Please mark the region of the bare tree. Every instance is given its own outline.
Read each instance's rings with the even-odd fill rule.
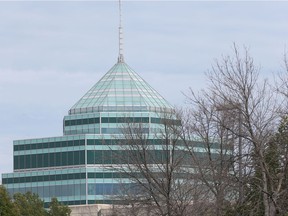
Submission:
[[[234,134],[223,126],[225,124],[235,127],[235,124],[230,121],[228,116],[219,109],[209,97],[204,97],[201,95],[196,95],[191,89],[191,95],[188,99],[191,104],[191,108],[182,113],[182,135],[182,139],[185,143],[185,145],[190,156],[190,162],[194,169],[194,177],[203,183],[209,192],[209,196],[206,197],[206,205],[210,204],[211,209],[208,215],[224,215],[224,211],[229,201],[235,197],[235,182],[233,168],[233,154],[235,138]]]
[[[180,216],[191,215],[192,203],[195,200],[199,200],[203,193],[202,183],[196,180],[191,181],[191,168],[189,164],[185,164],[185,156],[187,159],[187,153],[183,144],[179,139],[180,135],[178,130],[179,124],[176,119],[170,116],[162,118],[161,123],[154,133],[145,133],[143,129],[144,124],[129,124],[124,127],[123,134],[126,142],[119,140],[119,147],[126,154],[116,155],[121,163],[113,168],[123,174],[129,179],[129,184],[122,184],[124,188],[124,192],[122,198],[129,204],[130,210],[130,215],[141,215],[141,211],[143,215]]]
[[[218,61],[213,65],[212,70],[207,73],[209,84],[208,88],[202,91],[198,99],[193,92],[192,94],[191,101],[203,110],[198,119],[193,118],[200,123],[194,126],[194,130],[200,134],[207,134],[207,139],[213,137],[213,132],[209,131],[211,127],[208,120],[212,119],[217,121],[223,127],[237,138],[241,138],[242,142],[248,145],[242,147],[242,151],[246,154],[240,154],[238,149],[238,157],[233,158],[238,160],[238,166],[244,165],[241,161],[244,155],[247,159],[244,167],[239,171],[244,170],[252,171],[249,182],[242,181],[243,187],[253,187],[260,195],[264,215],[269,216],[277,215],[275,214],[280,211],[278,204],[279,200],[279,196],[282,192],[282,188],[283,175],[278,175],[274,176],[265,158],[271,139],[275,132],[275,127],[279,120],[279,114],[280,106],[274,92],[268,84],[267,80],[260,81],[259,76],[259,68],[255,67],[253,60],[249,55],[247,48],[244,48],[244,53],[242,56],[235,44],[233,50],[233,56],[227,56]],[[229,121],[223,121],[217,113],[213,114],[209,109],[214,110],[223,105],[237,107],[237,114],[229,109],[224,110],[227,116],[230,112]],[[218,132],[217,136],[221,135],[221,130],[215,130]],[[256,212],[252,213],[253,209],[249,209],[252,215]],[[238,122],[241,115],[241,123]],[[245,197],[248,201],[250,197]],[[237,123],[240,127],[236,127]],[[238,198],[240,198],[240,192]]]
[[[288,98],[288,60],[287,55],[285,52],[283,60],[284,64],[284,70],[280,73],[278,74],[279,82],[275,85],[277,85],[276,87],[277,91],[285,97]],[[285,112],[286,114],[288,113],[286,112]]]
[[[208,87],[197,94],[192,90],[187,97],[191,107],[186,111],[179,111],[176,117],[163,118],[162,126],[155,129],[155,133],[148,133],[143,130],[145,124],[128,124],[123,131],[124,141],[119,141],[119,149],[126,153],[118,156],[121,163],[113,168],[129,178],[129,184],[122,184],[127,186],[123,195],[127,202],[136,209],[131,215],[138,215],[141,208],[146,207],[145,215],[192,215],[220,215],[258,215],[273,216],[278,214],[283,215],[288,211],[283,202],[287,194],[288,170],[287,129],[284,134],[276,131],[281,119],[286,119],[280,114],[282,104],[277,93],[267,80],[261,80],[259,76],[260,68],[256,67],[245,46],[243,54],[239,53],[239,49],[234,44],[232,56],[224,56],[221,60],[217,60],[210,71],[206,73],[209,83]],[[288,89],[287,82],[287,76],[282,76],[282,85],[280,93],[285,96]],[[182,124],[175,124],[174,119],[180,119]],[[193,209],[197,208],[201,206],[195,213]],[[288,72],[287,60],[286,67]]]

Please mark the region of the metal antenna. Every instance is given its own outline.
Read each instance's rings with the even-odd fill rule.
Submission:
[[[123,45],[124,47],[123,39],[123,35],[122,20],[122,7],[121,0],[119,0],[119,51],[118,62],[124,62]]]

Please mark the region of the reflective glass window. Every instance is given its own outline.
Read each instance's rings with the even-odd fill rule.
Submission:
[[[62,158],[62,162],[61,165],[63,166],[67,166],[68,164],[68,153],[66,152],[62,152],[61,154]]]
[[[55,142],[55,148],[57,148],[61,147],[62,143],[63,142]]]
[[[94,140],[90,139],[87,140],[87,145],[94,145]]]

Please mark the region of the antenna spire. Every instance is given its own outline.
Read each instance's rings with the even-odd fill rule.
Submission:
[[[124,62],[123,46],[124,45],[123,40],[123,34],[122,19],[122,5],[121,0],[119,0],[119,51],[118,62]]]

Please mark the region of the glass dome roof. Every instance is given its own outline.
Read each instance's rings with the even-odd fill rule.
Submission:
[[[155,90],[143,79],[124,62],[120,61],[113,66],[80,100],[69,110],[69,114],[85,113],[107,111],[137,112],[150,111],[169,111],[173,109],[171,105]]]

